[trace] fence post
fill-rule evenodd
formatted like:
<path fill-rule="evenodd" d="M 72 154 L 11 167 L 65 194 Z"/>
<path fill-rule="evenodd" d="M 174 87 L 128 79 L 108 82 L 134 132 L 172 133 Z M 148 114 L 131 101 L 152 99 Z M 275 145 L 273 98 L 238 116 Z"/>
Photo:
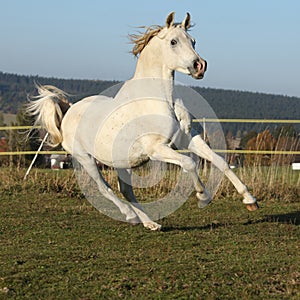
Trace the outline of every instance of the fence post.
<path fill-rule="evenodd" d="M 8 145 L 11 152 L 13 147 L 12 136 L 12 130 L 9 130 L 9 141 Z M 9 166 L 11 172 L 13 165 L 13 155 L 10 155 L 9 158 Z"/>
<path fill-rule="evenodd" d="M 49 133 L 47 132 L 44 137 L 34 157 L 23 179 L 24 180 L 26 180 L 27 177 L 37 157 L 43 146 L 43 145 L 48 137 Z"/>

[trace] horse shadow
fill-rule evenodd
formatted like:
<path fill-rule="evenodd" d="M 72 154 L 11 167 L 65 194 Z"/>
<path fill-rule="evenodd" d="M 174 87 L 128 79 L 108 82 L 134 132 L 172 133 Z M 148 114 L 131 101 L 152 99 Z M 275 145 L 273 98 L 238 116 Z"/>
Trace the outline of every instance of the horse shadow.
<path fill-rule="evenodd" d="M 293 225 L 298 226 L 300 225 L 300 211 L 294 211 L 296 212 L 292 212 L 283 214 L 272 214 L 263 216 L 261 219 L 257 220 L 249 220 L 246 222 L 242 223 L 242 225 L 252 225 L 262 223 L 274 223 L 289 224 Z M 226 223 L 213 222 L 208 224 L 199 226 L 167 226 L 162 228 L 163 233 L 164 232 L 181 231 L 195 231 L 202 230 L 200 231 L 210 230 L 214 230 L 219 228 L 226 227 L 230 226 L 230 225 Z"/>
<path fill-rule="evenodd" d="M 297 226 L 299 226 L 300 224 L 300 211 L 296 211 L 294 212 L 287 213 L 281 214 L 277 214 L 265 215 L 262 219 L 254 221 L 250 220 L 249 220 L 242 225 L 248 225 L 260 223 L 272 223 L 291 224 Z"/>
<path fill-rule="evenodd" d="M 199 226 L 163 226 L 162 228 L 162 232 L 182 231 L 197 231 L 202 230 L 200 231 L 213 230 L 221 227 L 225 227 L 229 225 L 227 224 L 226 224 L 215 222 L 213 222 L 208 224 Z"/>

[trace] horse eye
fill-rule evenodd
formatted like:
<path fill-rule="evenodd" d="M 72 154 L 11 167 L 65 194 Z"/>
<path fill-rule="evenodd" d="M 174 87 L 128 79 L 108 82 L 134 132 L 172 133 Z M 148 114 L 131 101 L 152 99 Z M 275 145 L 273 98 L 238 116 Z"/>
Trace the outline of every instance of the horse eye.
<path fill-rule="evenodd" d="M 174 46 L 177 44 L 177 41 L 174 39 L 171 40 L 171 45 Z"/>

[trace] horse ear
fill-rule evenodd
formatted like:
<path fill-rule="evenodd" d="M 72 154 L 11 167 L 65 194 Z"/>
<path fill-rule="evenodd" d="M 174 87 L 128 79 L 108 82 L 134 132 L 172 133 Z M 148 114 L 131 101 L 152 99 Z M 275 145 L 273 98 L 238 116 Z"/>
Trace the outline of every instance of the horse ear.
<path fill-rule="evenodd" d="M 174 18 L 175 12 L 171 12 L 168 16 L 166 20 L 166 27 L 169 28 L 174 24 Z"/>
<path fill-rule="evenodd" d="M 183 20 L 182 25 L 182 27 L 186 30 L 190 28 L 191 26 L 190 18 L 190 14 L 188 12 L 186 16 L 187 17 Z"/>

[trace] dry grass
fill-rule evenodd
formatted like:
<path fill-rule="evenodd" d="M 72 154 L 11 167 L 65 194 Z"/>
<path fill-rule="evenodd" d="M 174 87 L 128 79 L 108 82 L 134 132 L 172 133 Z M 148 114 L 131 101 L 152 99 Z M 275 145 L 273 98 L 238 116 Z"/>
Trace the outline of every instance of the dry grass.
<path fill-rule="evenodd" d="M 270 166 L 255 165 L 234 169 L 237 174 L 253 194 L 259 201 L 270 200 L 278 200 L 288 202 L 295 202 L 300 200 L 300 172 L 292 170 L 291 166 L 283 166 L 279 164 L 274 164 Z M 5 193 L 12 194 L 17 191 L 36 189 L 41 193 L 46 193 L 55 192 L 63 196 L 83 198 L 82 192 L 78 186 L 75 174 L 73 170 L 63 170 L 57 171 L 49 170 L 33 169 L 25 182 L 23 179 L 26 169 L 4 168 L 0 168 L 0 193 Z M 180 171 L 178 167 L 174 166 L 168 166 L 164 171 L 161 180 L 155 184 L 156 177 L 159 176 L 159 170 L 155 169 L 158 173 L 152 175 L 153 184 L 149 182 L 149 188 L 135 188 L 135 192 L 138 198 L 145 201 L 161 197 L 167 194 L 173 189 L 177 182 Z M 227 178 L 224 177 L 221 185 L 215 198 L 230 197 L 239 197 L 234 188 Z M 118 190 L 117 175 L 114 170 L 104 170 L 104 177 L 116 192 Z M 150 171 L 149 166 L 146 166 L 134 171 L 134 174 L 142 178 L 148 176 Z M 205 177 L 201 176 L 204 182 L 206 182 Z M 149 179 L 151 182 L 151 175 Z"/>
<path fill-rule="evenodd" d="M 269 166 L 271 167 L 254 165 L 247 167 L 235 169 L 235 171 L 239 177 L 248 187 L 251 192 L 259 201 L 270 200 L 278 200 L 288 202 L 300 201 L 300 172 L 292 170 L 291 166 Z M 228 180 L 224 179 L 218 193 L 226 197 L 236 193 L 233 187 Z"/>

